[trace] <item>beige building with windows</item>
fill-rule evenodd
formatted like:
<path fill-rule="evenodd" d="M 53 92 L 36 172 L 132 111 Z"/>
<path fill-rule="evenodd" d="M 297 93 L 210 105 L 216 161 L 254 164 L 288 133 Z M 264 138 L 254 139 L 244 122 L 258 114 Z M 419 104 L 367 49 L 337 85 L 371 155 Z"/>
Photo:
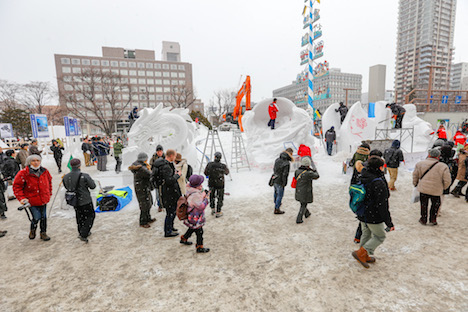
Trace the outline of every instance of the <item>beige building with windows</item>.
<path fill-rule="evenodd" d="M 180 61 L 180 47 L 178 43 L 171 42 L 167 48 L 172 54 L 166 54 L 168 61 L 159 61 L 155 59 L 155 52 L 151 50 L 142 50 L 138 49 L 130 50 L 122 48 L 102 47 L 102 56 L 83 56 L 77 55 L 55 54 L 55 61 L 59 95 L 60 95 L 60 104 L 66 106 L 66 95 L 74 92 L 72 83 L 75 76 L 87 70 L 97 70 L 104 73 L 111 73 L 119 76 L 121 82 L 129 84 L 132 90 L 132 98 L 121 121 L 117 126 L 117 131 L 122 131 L 128 122 L 127 118 L 133 107 L 154 107 L 161 102 L 166 106 L 172 106 L 174 92 L 178 92 L 183 89 L 193 90 L 192 67 L 190 63 Z M 123 104 L 129 101 L 128 94 L 117 94 Z M 86 125 L 84 121 L 82 126 L 86 133 Z M 104 96 L 97 92 L 96 98 Z M 171 43 L 174 48 L 170 51 Z M 165 50 L 163 42 L 163 55 Z"/>

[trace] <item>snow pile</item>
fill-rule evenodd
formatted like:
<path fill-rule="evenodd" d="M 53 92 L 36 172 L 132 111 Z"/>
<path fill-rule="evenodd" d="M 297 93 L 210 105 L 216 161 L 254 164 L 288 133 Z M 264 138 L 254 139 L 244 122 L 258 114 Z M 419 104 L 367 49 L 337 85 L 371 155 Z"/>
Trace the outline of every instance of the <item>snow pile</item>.
<path fill-rule="evenodd" d="M 290 100 L 283 98 L 277 98 L 278 112 L 274 131 L 267 126 L 270 119 L 268 111 L 268 106 L 274 100 L 271 98 L 259 102 L 251 111 L 247 111 L 242 119 L 245 135 L 247 139 L 247 148 L 249 155 L 249 160 L 256 166 L 260 167 L 271 166 L 275 159 L 286 147 L 293 146 L 297 149 L 300 144 L 304 144 L 312 147 L 314 143 L 313 137 L 311 133 L 313 129 L 313 122 L 305 110 L 296 107 Z"/>

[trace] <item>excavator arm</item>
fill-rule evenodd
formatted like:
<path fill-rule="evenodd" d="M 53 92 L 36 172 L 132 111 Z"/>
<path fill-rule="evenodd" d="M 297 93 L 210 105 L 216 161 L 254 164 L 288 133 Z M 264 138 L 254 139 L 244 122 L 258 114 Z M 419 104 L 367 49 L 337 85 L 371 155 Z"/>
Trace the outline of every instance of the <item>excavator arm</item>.
<path fill-rule="evenodd" d="M 237 94 L 236 99 L 236 105 L 233 112 L 233 116 L 234 120 L 238 119 L 239 126 L 241 131 L 243 132 L 242 119 L 242 107 L 241 103 L 244 96 L 246 97 L 246 111 L 251 110 L 251 85 L 250 76 L 247 76 L 245 81 L 240 89 Z"/>

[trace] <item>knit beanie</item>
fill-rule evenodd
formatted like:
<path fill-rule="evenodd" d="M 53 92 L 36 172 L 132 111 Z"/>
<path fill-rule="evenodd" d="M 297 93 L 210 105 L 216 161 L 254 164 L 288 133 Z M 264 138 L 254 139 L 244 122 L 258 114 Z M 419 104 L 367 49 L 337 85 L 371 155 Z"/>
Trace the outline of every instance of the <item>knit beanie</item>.
<path fill-rule="evenodd" d="M 40 160 L 41 162 L 42 158 L 38 155 L 34 154 L 29 156 L 26 158 L 26 166 L 29 166 L 32 160 Z"/>
<path fill-rule="evenodd" d="M 439 150 L 437 149 L 431 149 L 428 151 L 429 157 L 433 158 L 437 158 L 440 157 L 441 154 Z"/>
<path fill-rule="evenodd" d="M 137 161 L 141 161 L 143 162 L 147 160 L 148 160 L 148 155 L 146 153 L 142 152 L 140 153 L 139 153 L 137 157 Z"/>
<path fill-rule="evenodd" d="M 204 181 L 204 177 L 201 175 L 193 175 L 189 178 L 189 182 L 191 187 L 195 188 L 201 185 Z"/>
<path fill-rule="evenodd" d="M 310 167 L 311 165 L 311 159 L 308 157 L 303 157 L 301 160 L 301 165 L 303 166 Z"/>
<path fill-rule="evenodd" d="M 81 162 L 80 159 L 74 158 L 70 160 L 70 164 L 72 168 L 77 168 L 81 166 Z"/>

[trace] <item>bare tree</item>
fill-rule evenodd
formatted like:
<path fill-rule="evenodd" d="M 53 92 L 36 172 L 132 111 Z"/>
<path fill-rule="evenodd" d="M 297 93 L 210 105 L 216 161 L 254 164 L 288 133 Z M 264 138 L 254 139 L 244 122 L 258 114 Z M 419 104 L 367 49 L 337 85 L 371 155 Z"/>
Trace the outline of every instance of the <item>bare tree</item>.
<path fill-rule="evenodd" d="M 31 112 L 39 114 L 44 114 L 44 107 L 50 104 L 53 99 L 54 95 L 54 91 L 51 87 L 49 82 L 33 81 L 23 86 L 22 98 L 23 98 L 22 102 L 28 107 Z"/>
<path fill-rule="evenodd" d="M 61 97 L 71 113 L 82 120 L 86 121 L 102 130 L 106 135 L 110 136 L 116 131 L 116 125 L 122 118 L 132 101 L 133 93 L 132 89 L 127 79 L 110 72 L 104 72 L 94 69 L 90 69 L 74 75 L 67 82 L 60 78 L 65 85 L 65 91 L 61 92 Z"/>
<path fill-rule="evenodd" d="M 196 100 L 196 96 L 195 92 L 193 88 L 188 88 L 184 86 L 182 87 L 178 87 L 174 86 L 171 90 L 171 99 L 170 103 L 173 108 L 183 108 L 185 109 L 190 107 Z"/>
<path fill-rule="evenodd" d="M 11 109 L 18 108 L 18 105 L 20 101 L 19 96 L 20 98 L 21 90 L 21 85 L 13 82 L 10 82 L 6 80 L 0 80 L 0 104 L 5 108 Z"/>
<path fill-rule="evenodd" d="M 214 117 L 213 123 L 218 126 L 221 121 L 223 115 L 233 111 L 235 104 L 235 92 L 227 89 L 222 89 L 224 90 L 219 90 L 215 91 L 213 96 L 208 107 L 208 114 Z"/>

